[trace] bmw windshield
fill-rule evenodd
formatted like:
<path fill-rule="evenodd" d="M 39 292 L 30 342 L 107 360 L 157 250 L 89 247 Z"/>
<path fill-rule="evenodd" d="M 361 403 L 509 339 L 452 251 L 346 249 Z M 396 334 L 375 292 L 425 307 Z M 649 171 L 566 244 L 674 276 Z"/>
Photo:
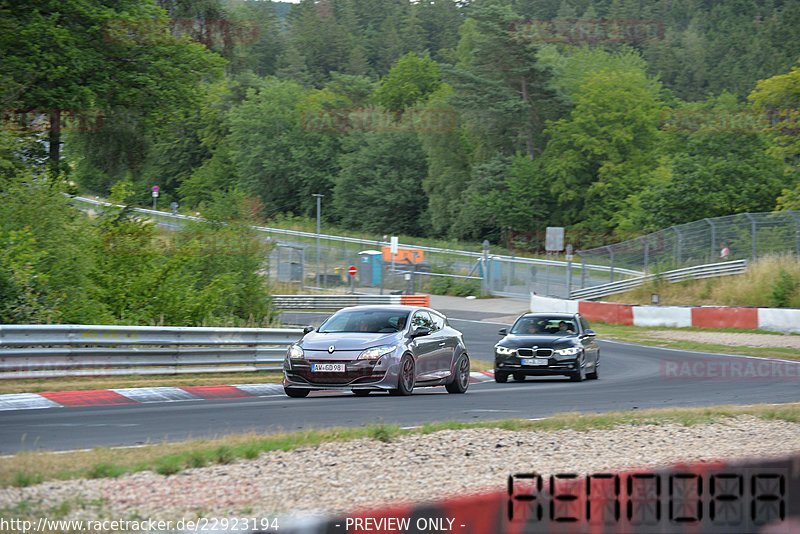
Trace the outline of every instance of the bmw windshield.
<path fill-rule="evenodd" d="M 562 317 L 529 316 L 527 317 L 521 317 L 513 326 L 510 333 L 520 335 L 540 335 L 545 334 L 562 335 L 570 335 L 576 333 L 577 329 L 573 320 Z"/>

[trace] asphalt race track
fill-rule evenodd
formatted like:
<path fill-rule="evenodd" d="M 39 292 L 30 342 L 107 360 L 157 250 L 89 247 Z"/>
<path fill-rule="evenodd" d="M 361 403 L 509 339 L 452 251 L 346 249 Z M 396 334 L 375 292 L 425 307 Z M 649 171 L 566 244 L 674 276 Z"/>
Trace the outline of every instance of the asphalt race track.
<path fill-rule="evenodd" d="M 598 412 L 655 408 L 793 402 L 800 400 L 797 375 L 782 377 L 774 373 L 768 378 L 739 373 L 731 379 L 728 371 L 722 379 L 719 372 L 735 364 L 740 370 L 760 364 L 763 360 L 733 356 L 704 354 L 601 341 L 600 380 L 573 383 L 561 377 L 530 378 L 524 382 L 472 384 L 465 395 L 449 395 L 443 388 L 417 389 L 411 397 L 395 397 L 380 393 L 359 399 L 349 393 L 316 392 L 304 400 L 278 396 L 241 399 L 186 401 L 112 406 L 8 411 L 0 412 L 0 453 L 6 454 L 29 449 L 69 450 L 105 446 L 132 446 L 168 440 L 173 441 L 251 431 L 258 432 L 293 431 L 336 426 L 356 426 L 379 422 L 409 426 L 438 421 L 473 421 L 509 418 L 539 418 L 565 412 Z M 500 337 L 496 331 L 504 325 L 451 318 L 451 324 L 465 333 L 467 344 L 474 359 L 490 360 L 492 347 Z M 675 370 L 691 370 L 709 376 L 685 375 Z"/>

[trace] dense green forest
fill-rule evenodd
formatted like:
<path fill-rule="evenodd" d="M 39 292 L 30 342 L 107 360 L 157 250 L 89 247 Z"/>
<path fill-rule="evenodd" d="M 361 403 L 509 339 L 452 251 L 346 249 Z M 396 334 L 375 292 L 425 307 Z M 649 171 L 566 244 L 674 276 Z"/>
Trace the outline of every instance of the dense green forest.
<path fill-rule="evenodd" d="M 380 233 L 501 242 L 512 232 L 535 236 L 547 226 L 565 226 L 576 248 L 586 247 L 705 217 L 800 207 L 798 117 L 784 112 L 800 108 L 800 0 L 715 2 L 706 0 L 514 1 L 303 0 L 298 5 L 250 0 L 5 0 L 0 30 L 4 135 L 33 138 L 25 153 L 10 151 L 2 162 L 6 180 L 19 181 L 19 169 L 55 181 L 71 181 L 80 192 L 108 196 L 115 185 L 129 187 L 135 203 L 148 206 L 151 186 L 160 186 L 162 207 L 176 200 L 182 209 L 205 212 L 222 196 L 245 198 L 261 220 L 314 216 L 314 193 L 325 194 L 325 224 Z M 41 110 L 57 128 L 34 128 L 32 115 L 18 110 Z M 91 127 L 73 117 L 89 110 L 98 117 Z"/>

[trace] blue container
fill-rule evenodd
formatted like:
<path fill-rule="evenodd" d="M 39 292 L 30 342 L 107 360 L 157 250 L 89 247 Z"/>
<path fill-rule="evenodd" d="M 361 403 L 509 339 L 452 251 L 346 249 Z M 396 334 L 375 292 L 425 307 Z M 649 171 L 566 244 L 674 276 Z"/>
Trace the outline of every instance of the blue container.
<path fill-rule="evenodd" d="M 359 264 L 358 269 L 359 285 L 366 286 L 376 287 L 381 285 L 382 267 L 382 252 L 373 250 L 366 250 L 359 253 Z"/>

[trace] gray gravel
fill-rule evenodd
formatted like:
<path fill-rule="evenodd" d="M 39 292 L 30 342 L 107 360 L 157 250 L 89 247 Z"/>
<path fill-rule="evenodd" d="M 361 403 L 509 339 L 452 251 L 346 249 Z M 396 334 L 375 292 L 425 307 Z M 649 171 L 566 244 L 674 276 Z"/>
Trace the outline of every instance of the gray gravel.
<path fill-rule="evenodd" d="M 732 333 L 685 331 L 678 330 L 659 330 L 648 332 L 646 336 L 655 338 L 716 344 L 731 346 L 790 348 L 800 351 L 800 336 L 795 335 L 748 333 L 744 332 Z"/>
<path fill-rule="evenodd" d="M 677 462 L 787 455 L 800 452 L 800 424 L 781 421 L 766 421 L 745 415 L 723 422 L 687 427 L 676 425 L 649 425 L 627 426 L 609 430 L 535 432 L 482 429 L 442 431 L 426 435 L 417 434 L 400 437 L 388 443 L 369 439 L 264 453 L 256 459 L 233 464 L 193 469 L 169 477 L 146 471 L 113 479 L 78 480 L 49 482 L 27 488 L 0 488 L 0 511 L 24 504 L 30 516 L 51 514 L 54 506 L 68 511 L 66 518 L 98 519 L 150 518 L 156 520 L 175 520 L 179 518 L 270 517 L 276 514 L 293 515 L 340 513 L 383 503 L 416 502 L 503 488 L 508 474 L 535 471 L 543 475 L 570 472 L 585 474 L 629 468 L 654 468 Z"/>

